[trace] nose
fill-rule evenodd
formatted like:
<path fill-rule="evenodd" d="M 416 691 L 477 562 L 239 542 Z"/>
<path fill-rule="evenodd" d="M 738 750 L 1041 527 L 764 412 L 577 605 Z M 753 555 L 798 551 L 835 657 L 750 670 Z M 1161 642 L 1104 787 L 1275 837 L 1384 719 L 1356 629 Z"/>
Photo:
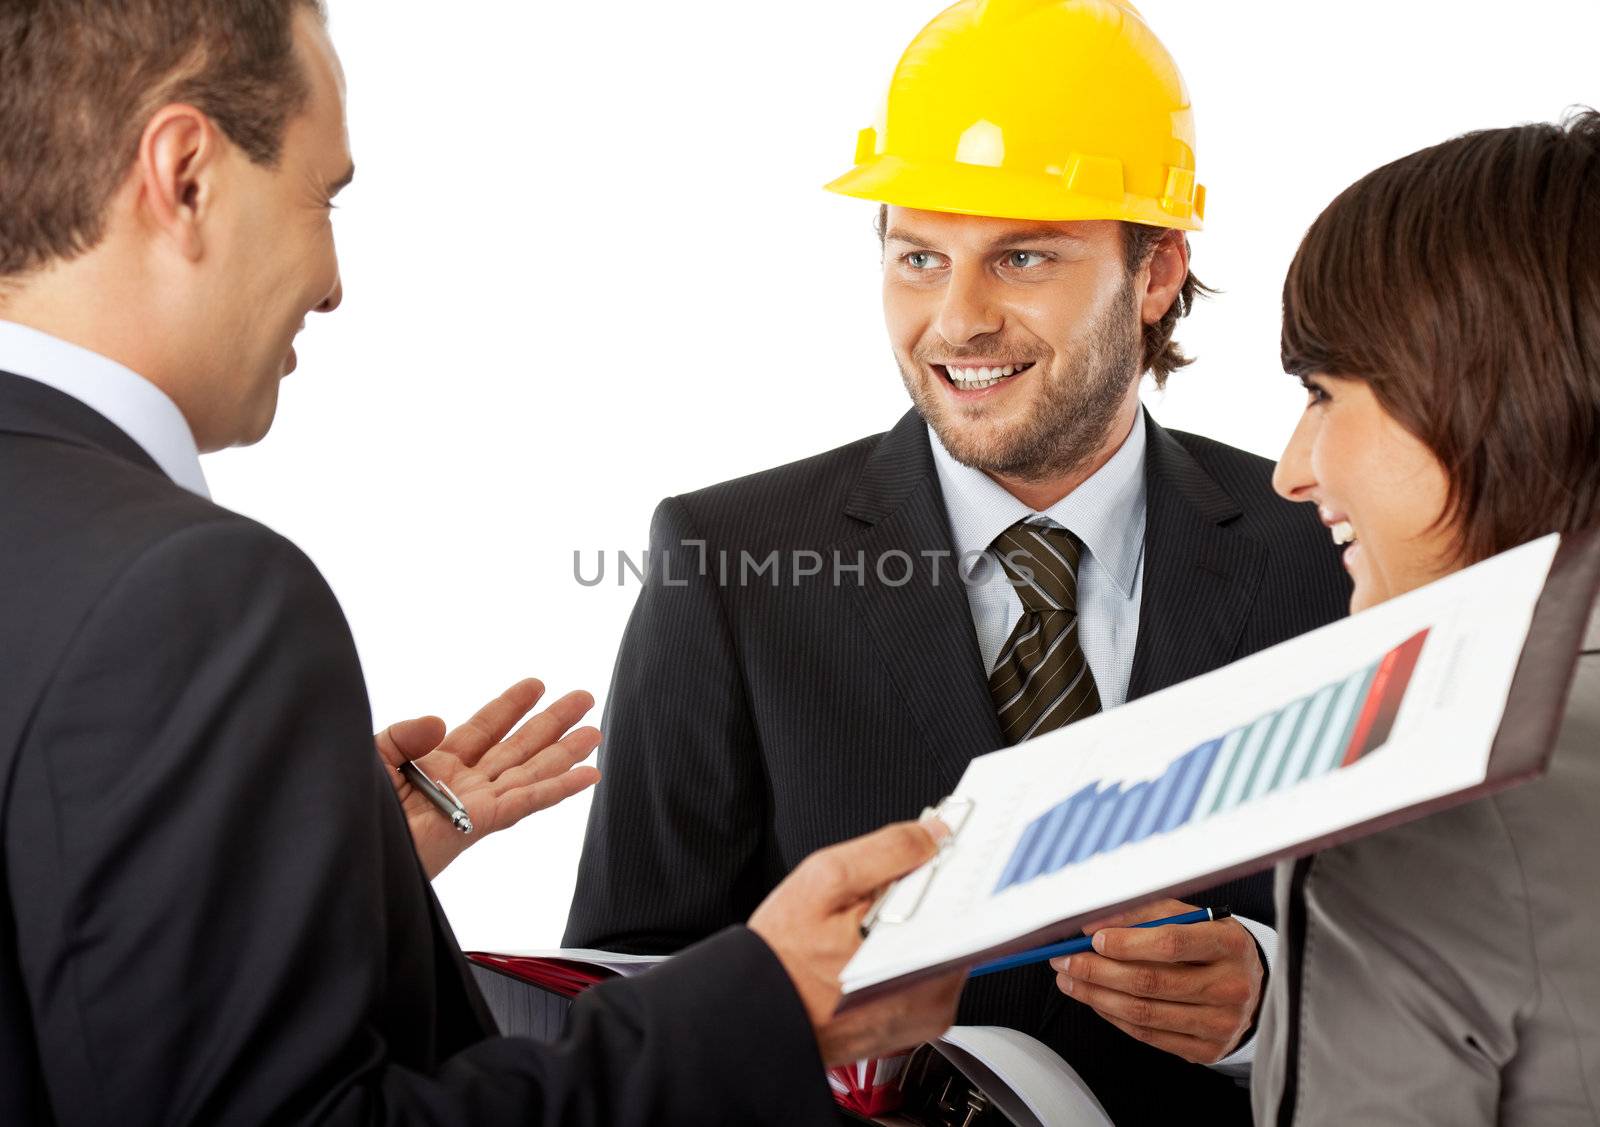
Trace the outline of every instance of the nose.
<path fill-rule="evenodd" d="M 934 328 L 948 344 L 959 346 L 1001 330 L 1004 318 L 989 289 L 985 272 L 978 266 L 952 268 Z"/>
<path fill-rule="evenodd" d="M 1298 502 L 1308 502 L 1314 500 L 1312 493 L 1316 485 L 1311 456 L 1314 437 L 1314 423 L 1310 410 L 1303 413 L 1274 470 L 1272 484 L 1275 491 L 1287 500 Z"/>
<path fill-rule="evenodd" d="M 339 307 L 342 301 L 342 278 L 336 275 L 333 287 L 319 304 L 314 308 L 318 313 L 330 313 Z"/>

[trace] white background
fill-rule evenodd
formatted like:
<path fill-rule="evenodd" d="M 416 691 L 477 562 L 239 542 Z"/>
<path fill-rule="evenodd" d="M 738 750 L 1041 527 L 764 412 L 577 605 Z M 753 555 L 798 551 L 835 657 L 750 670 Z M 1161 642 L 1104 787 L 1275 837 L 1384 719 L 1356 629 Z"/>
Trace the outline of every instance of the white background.
<path fill-rule="evenodd" d="M 210 456 L 205 468 L 218 501 L 272 524 L 308 550 L 339 593 L 361 649 L 378 724 L 433 711 L 454 723 L 521 675 L 539 675 L 555 693 L 584 686 L 602 700 L 636 585 L 579 586 L 572 555 L 643 549 L 651 510 L 661 497 L 805 456 L 889 427 L 908 405 L 882 331 L 872 205 L 819 190 L 851 160 L 857 129 L 871 122 L 899 51 L 938 7 L 938 0 L 560 4 L 331 0 L 333 34 L 346 65 L 357 176 L 336 217 L 346 295 L 342 309 L 307 326 L 272 435 L 257 449 Z M 1284 270 L 1305 227 L 1336 191 L 1374 166 L 1467 129 L 1556 117 L 1569 104 L 1600 102 L 1600 2 L 1527 0 L 1520 4 L 1386 0 L 1216 2 L 1141 0 L 1143 14 L 1179 60 L 1196 106 L 1200 179 L 1209 186 L 1207 230 L 1193 239 L 1195 273 L 1224 292 L 1181 325 L 1178 338 L 1200 359 L 1148 402 L 1158 420 L 1274 456 L 1290 431 L 1303 396 L 1277 365 L 1278 294 Z M 437 884 L 466 947 L 553 947 L 564 925 L 587 808 L 586 795 L 473 848 Z"/>

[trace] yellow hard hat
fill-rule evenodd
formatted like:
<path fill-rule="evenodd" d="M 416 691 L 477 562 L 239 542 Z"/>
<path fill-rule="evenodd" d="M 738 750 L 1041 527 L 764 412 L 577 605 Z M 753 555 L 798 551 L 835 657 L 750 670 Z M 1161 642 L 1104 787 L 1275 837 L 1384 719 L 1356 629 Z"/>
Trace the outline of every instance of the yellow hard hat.
<path fill-rule="evenodd" d="M 1185 84 L 1172 58 L 1132 5 L 1121 0 L 961 0 L 934 19 L 911 43 L 896 67 L 881 120 L 858 135 L 854 168 L 825 187 L 841 194 L 918 209 L 1008 218 L 1048 220 L 1114 219 L 1193 231 L 1202 226 L 1206 190 L 1196 181 L 1193 114 Z"/>

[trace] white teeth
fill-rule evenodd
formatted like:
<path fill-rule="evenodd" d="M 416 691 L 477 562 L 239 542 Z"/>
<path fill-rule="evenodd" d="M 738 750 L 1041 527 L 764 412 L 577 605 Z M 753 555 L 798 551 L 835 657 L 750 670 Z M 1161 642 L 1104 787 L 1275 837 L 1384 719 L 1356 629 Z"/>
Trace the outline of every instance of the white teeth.
<path fill-rule="evenodd" d="M 1336 545 L 1346 545 L 1357 539 L 1354 529 L 1349 521 L 1340 521 L 1331 526 L 1330 531 Z"/>
<path fill-rule="evenodd" d="M 1002 379 L 1014 375 L 1023 365 L 1009 365 L 990 367 L 960 368 L 947 365 L 946 369 L 953 383 L 962 390 L 975 390 L 992 386 Z"/>

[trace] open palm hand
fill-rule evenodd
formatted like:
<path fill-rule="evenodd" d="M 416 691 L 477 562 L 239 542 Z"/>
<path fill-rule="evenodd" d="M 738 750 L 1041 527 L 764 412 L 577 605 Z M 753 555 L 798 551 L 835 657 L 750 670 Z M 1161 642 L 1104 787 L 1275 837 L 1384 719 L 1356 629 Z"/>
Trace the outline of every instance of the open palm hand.
<path fill-rule="evenodd" d="M 594 727 L 573 728 L 593 706 L 593 697 L 581 690 L 567 694 L 511 731 L 544 695 L 544 684 L 531 678 L 519 682 L 481 708 L 470 720 L 446 734 L 444 721 L 431 715 L 395 723 L 375 737 L 378 751 L 389 770 L 426 873 L 431 880 L 474 841 L 515 824 L 533 812 L 550 807 L 599 781 L 598 769 L 579 765 L 598 745 L 601 733 Z M 446 785 L 466 808 L 474 828 L 465 835 L 399 772 L 400 765 L 410 759 L 429 777 Z"/>

